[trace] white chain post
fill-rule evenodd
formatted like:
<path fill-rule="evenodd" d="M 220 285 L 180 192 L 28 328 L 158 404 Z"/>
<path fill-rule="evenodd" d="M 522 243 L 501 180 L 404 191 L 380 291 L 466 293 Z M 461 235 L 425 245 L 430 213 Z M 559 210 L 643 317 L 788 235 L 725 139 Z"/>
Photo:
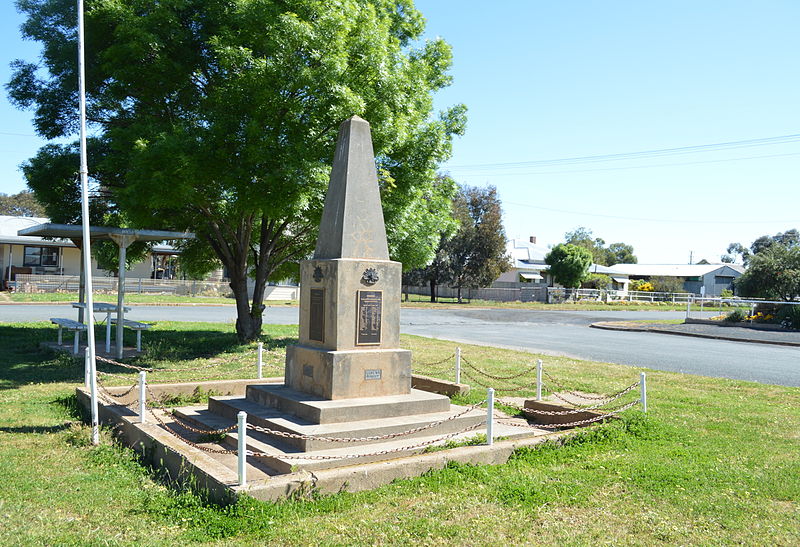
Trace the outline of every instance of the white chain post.
<path fill-rule="evenodd" d="M 537 362 L 537 378 L 536 401 L 542 401 L 542 380 L 543 366 L 543 362 L 540 358 Z"/>
<path fill-rule="evenodd" d="M 144 424 L 146 420 L 145 416 L 146 412 L 146 371 L 140 371 L 139 376 L 139 423 Z"/>
<path fill-rule="evenodd" d="M 238 420 L 238 476 L 239 486 L 246 486 L 246 434 L 247 412 L 241 411 L 237 414 Z"/>
<path fill-rule="evenodd" d="M 487 403 L 486 444 L 490 447 L 493 443 L 493 425 L 494 396 L 495 392 L 494 388 L 488 388 L 487 393 Z"/>
<path fill-rule="evenodd" d="M 687 296 L 687 304 L 686 315 L 686 319 L 690 319 L 690 315 L 692 300 L 693 300 L 692 295 L 688 295 L 690 296 Z"/>
<path fill-rule="evenodd" d="M 90 388 L 90 380 L 91 372 L 90 359 L 90 355 L 88 345 L 85 351 L 85 387 L 88 391 Z"/>
<path fill-rule="evenodd" d="M 262 380 L 263 376 L 263 342 L 259 342 L 258 345 L 257 369 L 257 378 Z"/>
<path fill-rule="evenodd" d="M 457 346 L 455 356 L 455 383 L 460 384 L 461 382 L 461 348 Z"/>
<path fill-rule="evenodd" d="M 647 413 L 647 398 L 646 377 L 646 373 L 642 372 L 640 375 L 640 398 L 643 412 Z"/>

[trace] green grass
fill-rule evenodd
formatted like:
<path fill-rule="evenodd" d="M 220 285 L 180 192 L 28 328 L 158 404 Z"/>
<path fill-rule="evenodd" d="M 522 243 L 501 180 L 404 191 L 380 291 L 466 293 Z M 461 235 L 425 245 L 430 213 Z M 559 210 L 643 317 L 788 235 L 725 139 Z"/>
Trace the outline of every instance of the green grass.
<path fill-rule="evenodd" d="M 0 544 L 165 545 L 212 542 L 217 545 L 530 544 L 564 545 L 741 544 L 797 545 L 800 541 L 800 389 L 648 370 L 650 413 L 628 412 L 625 419 L 571 436 L 562 446 L 551 442 L 535 450 L 519 449 L 505 466 L 474 466 L 454 464 L 416 479 L 398 481 L 373 491 L 275 503 L 246 499 L 226 508 L 207 503 L 198 494 L 165 486 L 154 471 L 141 465 L 130 451 L 114 444 L 106 430 L 100 447 L 92 447 L 72 393 L 82 379 L 82 364 L 68 356 L 40 353 L 38 342 L 55 338 L 55 329 L 46 323 L 0 324 Z M 255 344 L 238 345 L 229 325 L 159 322 L 148 334 L 140 364 L 162 368 L 192 368 L 218 362 L 218 367 L 187 373 L 151 373 L 152 381 L 247 377 L 238 367 L 255 363 Z M 638 368 L 542 355 L 547 370 L 572 389 L 608 393 L 637 379 Z M 491 348 L 462 345 L 466 361 L 496 375 L 510 374 L 534 363 L 537 355 Z M 431 367 L 424 364 L 450 356 L 454 344 L 404 335 L 401 343 L 414 351 L 415 371 L 442 377 L 452 376 L 452 361 Z M 267 349 L 267 374 L 280 373 L 285 346 L 294 341 L 296 327 L 268 327 L 263 338 Z M 137 375 L 123 372 L 117 384 L 132 385 Z M 466 401 L 481 400 L 484 392 L 476 388 Z"/>

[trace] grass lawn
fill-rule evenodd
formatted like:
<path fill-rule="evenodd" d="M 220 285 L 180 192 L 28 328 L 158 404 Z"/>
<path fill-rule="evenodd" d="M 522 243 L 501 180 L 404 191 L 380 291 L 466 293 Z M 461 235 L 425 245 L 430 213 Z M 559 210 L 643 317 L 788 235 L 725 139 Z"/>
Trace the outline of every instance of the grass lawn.
<path fill-rule="evenodd" d="M 420 295 L 411 295 L 411 300 L 402 302 L 403 307 L 446 309 L 497 308 L 559 311 L 566 310 L 602 311 L 618 310 L 639 311 L 686 311 L 686 304 L 673 304 L 669 302 L 617 302 L 605 303 L 593 301 L 582 301 L 558 304 L 546 304 L 538 302 L 500 302 L 474 299 L 468 302 L 445 302 L 431 303 Z M 126 303 L 133 304 L 167 305 L 174 304 L 192 304 L 196 305 L 213 304 L 235 305 L 234 299 L 225 297 L 184 296 L 165 294 L 146 294 L 126 293 L 125 297 Z M 78 300 L 78 293 L 0 293 L 0 302 L 73 302 Z M 117 295 L 113 293 L 95 295 L 95 300 L 99 301 L 116 302 Z M 266 301 L 268 306 L 295 306 L 299 303 L 295 301 Z M 699 305 L 693 305 L 692 310 L 697 312 L 701 309 Z M 703 309 L 707 311 L 714 309 L 706 305 Z"/>
<path fill-rule="evenodd" d="M 629 411 L 622 420 L 574 435 L 565 445 L 518 451 L 508 464 L 497 466 L 454 465 L 415 479 L 399 481 L 370 492 L 337 495 L 271 504 L 247 499 L 227 508 L 210 504 L 194 493 L 167 488 L 152 470 L 140 465 L 131 452 L 112 443 L 106 431 L 100 448 L 89 445 L 89 429 L 80 422 L 73 391 L 82 378 L 82 363 L 68 356 L 40 353 L 38 341 L 53 339 L 55 331 L 48 323 L 0 324 L 0 544 L 51 544 L 166 545 L 210 542 L 218 545 L 267 544 L 337 545 L 408 544 L 537 544 L 560 545 L 742 544 L 800 545 L 800 389 L 648 371 L 650 413 Z M 255 369 L 255 344 L 238 345 L 229 325 L 159 322 L 148 334 L 140 365 L 191 369 L 214 362 L 220 367 L 185 373 L 151 373 L 151 381 L 243 377 Z M 544 356 L 546 370 L 573 389 L 608 393 L 637 379 L 638 368 Z M 474 365 L 499 375 L 528 366 L 541 356 L 493 348 L 462 345 L 464 357 Z M 445 364 L 425 366 L 452 354 L 454 344 L 404 335 L 403 345 L 415 351 L 415 371 L 445 377 L 452 374 Z M 296 327 L 269 327 L 264 336 L 268 374 L 281 374 L 284 347 L 294 341 Z M 130 373 L 116 383 L 130 386 L 136 377 Z M 477 389 L 469 399 L 484 397 Z"/>

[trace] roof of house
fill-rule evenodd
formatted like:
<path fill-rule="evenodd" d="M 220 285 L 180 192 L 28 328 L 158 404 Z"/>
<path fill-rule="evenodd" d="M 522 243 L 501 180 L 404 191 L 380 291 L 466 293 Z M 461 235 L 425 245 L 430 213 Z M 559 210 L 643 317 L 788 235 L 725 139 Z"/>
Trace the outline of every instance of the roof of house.
<path fill-rule="evenodd" d="M 550 249 L 542 245 L 534 244 L 522 239 L 512 239 L 507 241 L 506 251 L 512 260 L 512 267 L 520 269 L 531 269 L 534 264 L 540 266 L 534 269 L 542 269 L 541 266 L 547 267 L 544 262 L 545 256 L 549 253 Z"/>
<path fill-rule="evenodd" d="M 616 264 L 611 267 L 616 273 L 625 274 L 632 276 L 655 276 L 678 277 L 700 277 L 712 272 L 726 268 L 730 268 L 734 272 L 741 273 L 745 270 L 743 266 L 734 264 Z"/>
<path fill-rule="evenodd" d="M 44 241 L 41 237 L 33 236 L 18 235 L 19 231 L 37 226 L 49 222 L 49 219 L 40 217 L 0 216 L 0 243 L 4 243 L 24 245 L 41 245 Z M 71 241 L 46 241 L 47 246 L 55 246 L 70 247 L 74 246 Z"/>

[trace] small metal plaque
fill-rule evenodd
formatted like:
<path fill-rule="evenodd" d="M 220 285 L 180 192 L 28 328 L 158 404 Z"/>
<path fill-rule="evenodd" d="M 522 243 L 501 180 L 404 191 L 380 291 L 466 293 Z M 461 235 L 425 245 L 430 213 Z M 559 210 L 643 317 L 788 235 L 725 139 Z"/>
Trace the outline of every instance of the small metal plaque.
<path fill-rule="evenodd" d="M 358 293 L 358 306 L 357 345 L 379 345 L 381 341 L 382 291 L 376 291 L 360 290 Z"/>
<path fill-rule="evenodd" d="M 310 296 L 309 329 L 309 339 L 315 341 L 324 342 L 324 289 L 310 289 Z"/>
<path fill-rule="evenodd" d="M 364 373 L 364 380 L 380 380 L 382 376 L 382 369 L 367 369 Z"/>
<path fill-rule="evenodd" d="M 313 377 L 313 366 L 311 365 L 303 365 L 303 375 L 306 376 L 314 378 Z"/>

